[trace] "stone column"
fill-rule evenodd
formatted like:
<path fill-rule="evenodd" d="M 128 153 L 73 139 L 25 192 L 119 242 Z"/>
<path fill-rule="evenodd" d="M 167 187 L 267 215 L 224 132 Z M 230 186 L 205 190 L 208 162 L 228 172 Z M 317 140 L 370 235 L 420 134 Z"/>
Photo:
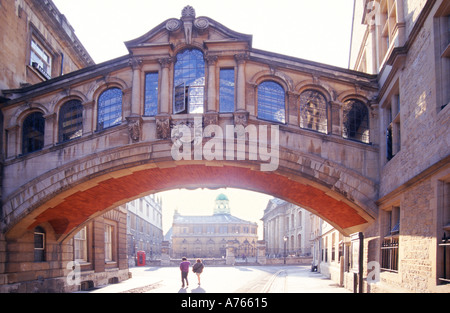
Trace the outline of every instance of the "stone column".
<path fill-rule="evenodd" d="M 204 126 L 213 125 L 218 125 L 218 120 L 219 115 L 217 108 L 217 104 L 216 67 L 217 62 L 218 58 L 217 56 L 207 56 L 206 61 L 208 65 L 208 74 L 207 105 L 206 110 L 204 116 Z"/>
<path fill-rule="evenodd" d="M 234 267 L 235 261 L 235 242 L 233 241 L 228 241 L 226 247 L 226 265 L 233 265 Z"/>
<path fill-rule="evenodd" d="M 246 111 L 245 96 L 246 81 L 245 74 L 245 64 L 248 57 L 246 54 L 236 54 L 235 57 L 238 66 L 237 83 L 237 103 L 236 110 L 239 111 Z"/>
<path fill-rule="evenodd" d="M 91 102 L 84 103 L 83 106 L 83 136 L 92 134 L 94 130 L 94 114 L 93 110 L 94 106 L 94 101 L 89 101 Z"/>
<path fill-rule="evenodd" d="M 170 262 L 169 247 L 169 242 L 167 241 L 162 241 L 161 248 L 161 266 L 170 266 Z"/>
<path fill-rule="evenodd" d="M 331 134 L 338 136 L 342 136 L 342 127 L 341 123 L 342 117 L 341 119 L 342 112 L 341 107 L 342 107 L 341 103 L 334 101 L 330 101 L 331 115 L 330 123 L 331 125 Z"/>
<path fill-rule="evenodd" d="M 169 114 L 170 110 L 169 111 L 170 105 L 170 95 L 169 72 L 169 68 L 171 64 L 174 60 L 171 58 L 162 58 L 164 59 L 159 59 L 159 62 L 161 66 L 161 84 L 160 99 L 160 103 L 159 114 Z"/>
<path fill-rule="evenodd" d="M 8 139 L 7 137 L 7 152 L 6 159 L 12 158 L 16 157 L 19 153 L 20 149 L 20 139 L 19 141 L 20 127 L 17 125 L 14 126 L 9 128 L 7 128 Z"/>
<path fill-rule="evenodd" d="M 44 148 L 50 147 L 54 145 L 55 141 L 55 131 L 56 113 L 52 113 L 54 114 L 49 114 L 44 116 L 45 120 L 44 142 Z"/>
<path fill-rule="evenodd" d="M 132 67 L 133 71 L 132 96 L 131 94 L 131 116 L 140 116 L 141 114 L 141 77 L 142 59 L 137 58 L 134 58 L 130 59 L 130 67 Z"/>
<path fill-rule="evenodd" d="M 173 58 L 164 58 L 159 60 L 161 67 L 161 71 L 160 104 L 159 113 L 156 117 L 156 138 L 165 140 L 166 139 L 170 139 L 171 135 L 170 124 L 170 95 L 169 72 L 169 68 L 170 64 L 174 61 Z"/>
<path fill-rule="evenodd" d="M 260 240 L 258 241 L 257 242 L 257 263 L 261 265 L 266 265 L 266 243 L 264 240 Z"/>
<path fill-rule="evenodd" d="M 287 119 L 287 123 L 290 125 L 297 126 L 299 125 L 299 107 L 298 103 L 299 95 L 298 93 L 288 91 L 287 93 L 288 99 L 288 108 L 286 114 Z"/>
<path fill-rule="evenodd" d="M 207 56 L 206 59 L 208 66 L 208 87 L 207 94 L 208 92 L 207 101 L 207 108 L 206 112 L 217 112 L 216 101 L 217 103 L 216 96 L 216 66 L 218 58 L 217 56 Z"/>

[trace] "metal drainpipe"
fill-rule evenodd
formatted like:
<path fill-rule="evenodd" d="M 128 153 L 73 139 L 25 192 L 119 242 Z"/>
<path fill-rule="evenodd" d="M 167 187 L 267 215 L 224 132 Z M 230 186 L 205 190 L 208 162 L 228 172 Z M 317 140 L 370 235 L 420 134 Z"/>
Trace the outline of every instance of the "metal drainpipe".
<path fill-rule="evenodd" d="M 359 235 L 359 268 L 358 287 L 358 291 L 359 293 L 363 293 L 363 270 L 364 252 L 363 253 L 364 245 L 364 235 L 361 231 L 358 235 Z"/>
<path fill-rule="evenodd" d="M 64 68 L 64 53 L 61 52 L 60 54 L 61 56 L 61 61 L 60 76 L 64 75 L 63 74 Z"/>

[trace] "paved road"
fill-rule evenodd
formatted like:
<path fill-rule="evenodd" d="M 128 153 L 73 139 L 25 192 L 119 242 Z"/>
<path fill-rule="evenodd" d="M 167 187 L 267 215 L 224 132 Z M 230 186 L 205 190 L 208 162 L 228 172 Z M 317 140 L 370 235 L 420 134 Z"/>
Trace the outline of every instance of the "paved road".
<path fill-rule="evenodd" d="M 319 273 L 312 273 L 309 266 L 237 266 L 235 267 L 206 267 L 201 277 L 201 286 L 198 285 L 196 275 L 191 272 L 188 277 L 190 284 L 188 288 L 181 288 L 181 282 L 179 269 L 175 267 L 148 267 L 130 268 L 133 278 L 118 284 L 110 285 L 91 291 L 91 293 L 121 293 L 125 292 L 132 293 L 319 293 L 351 293 L 343 288 L 339 288 L 336 284 Z"/>

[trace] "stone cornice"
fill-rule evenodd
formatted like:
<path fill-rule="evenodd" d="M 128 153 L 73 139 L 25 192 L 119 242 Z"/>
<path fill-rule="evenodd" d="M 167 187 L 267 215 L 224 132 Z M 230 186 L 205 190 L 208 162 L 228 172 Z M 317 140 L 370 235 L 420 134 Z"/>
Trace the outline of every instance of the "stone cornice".
<path fill-rule="evenodd" d="M 55 32 L 59 37 L 66 40 L 68 44 L 67 44 L 66 48 L 72 50 L 75 56 L 77 56 L 82 63 L 84 68 L 85 67 L 96 64 L 86 49 L 77 37 L 73 28 L 67 20 L 63 13 L 62 15 L 52 0 L 40 1 L 42 0 L 28 0 L 35 11 L 42 16 L 42 20 L 48 23 L 52 26 L 51 31 Z"/>

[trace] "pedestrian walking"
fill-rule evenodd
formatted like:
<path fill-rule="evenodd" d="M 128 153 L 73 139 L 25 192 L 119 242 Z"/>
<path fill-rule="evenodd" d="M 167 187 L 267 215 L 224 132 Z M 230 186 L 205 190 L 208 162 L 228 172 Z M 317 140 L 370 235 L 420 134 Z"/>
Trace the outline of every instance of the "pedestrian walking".
<path fill-rule="evenodd" d="M 186 287 L 185 286 L 185 281 L 188 288 L 189 287 L 188 276 L 190 263 L 185 256 L 184 258 L 183 256 L 182 261 L 180 264 L 181 278 L 182 284 L 182 288 Z"/>
<path fill-rule="evenodd" d="M 200 276 L 203 271 L 204 267 L 204 265 L 201 260 L 202 259 L 197 259 L 196 262 L 193 267 L 193 272 L 197 275 L 198 279 L 198 285 L 200 285 Z"/>

